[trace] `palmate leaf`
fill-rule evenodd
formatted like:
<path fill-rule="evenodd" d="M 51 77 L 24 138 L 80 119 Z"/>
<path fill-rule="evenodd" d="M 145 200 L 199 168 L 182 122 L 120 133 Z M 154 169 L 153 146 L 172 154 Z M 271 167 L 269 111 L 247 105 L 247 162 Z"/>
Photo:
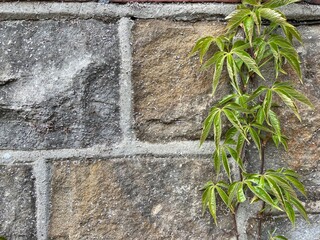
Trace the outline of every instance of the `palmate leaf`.
<path fill-rule="evenodd" d="M 294 197 L 291 197 L 290 201 L 292 205 L 296 208 L 306 221 L 309 221 L 309 219 L 307 215 L 307 213 L 304 207 L 298 199 Z"/>
<path fill-rule="evenodd" d="M 205 186 L 200 190 L 203 190 L 202 199 L 202 205 L 203 215 L 208 207 L 210 213 L 212 216 L 216 225 L 217 225 L 217 210 L 216 212 L 217 206 L 216 202 L 217 200 L 217 195 L 221 198 L 224 203 L 228 206 L 228 198 L 229 198 L 227 194 L 222 188 L 229 188 L 229 185 L 222 181 L 220 181 L 215 184 L 211 181 L 210 181 L 205 184 Z M 234 210 L 233 206 L 229 206 L 229 209 L 233 212 L 235 211 Z"/>
<path fill-rule="evenodd" d="M 285 57 L 288 62 L 295 71 L 297 74 L 301 82 L 302 82 L 302 74 L 300 66 L 300 61 L 297 54 L 291 52 L 287 50 L 289 49 L 283 49 L 279 51 L 280 55 Z"/>
<path fill-rule="evenodd" d="M 293 35 L 301 44 L 302 42 L 301 36 L 300 34 L 294 26 L 286 22 L 282 24 L 281 23 L 281 27 L 286 36 L 288 40 L 292 43 L 293 39 Z"/>
<path fill-rule="evenodd" d="M 203 124 L 203 128 L 200 140 L 200 146 L 201 146 L 208 136 L 209 133 L 212 127 L 214 119 L 215 116 L 218 111 L 218 109 L 217 108 L 213 108 L 205 120 Z"/>
<path fill-rule="evenodd" d="M 233 53 L 241 59 L 248 68 L 249 70 L 254 72 L 263 79 L 265 79 L 264 78 L 261 73 L 257 65 L 257 64 L 253 58 L 246 52 L 242 50 L 233 49 L 232 52 Z"/>
<path fill-rule="evenodd" d="M 200 58 L 200 62 L 202 62 L 204 56 L 208 50 L 211 44 L 215 39 L 215 38 L 211 36 L 207 36 L 198 40 L 195 45 L 191 51 L 189 55 L 189 57 L 193 55 L 194 54 L 199 51 Z"/>
<path fill-rule="evenodd" d="M 238 28 L 245 18 L 251 14 L 251 10 L 246 8 L 244 9 L 238 9 L 234 11 L 225 18 L 227 20 L 228 20 L 227 28 L 228 32 L 235 30 L 237 28 Z"/>
<path fill-rule="evenodd" d="M 272 23 L 275 23 L 280 25 L 286 23 L 286 19 L 284 18 L 282 14 L 275 10 L 270 8 L 260 8 L 256 11 L 258 11 L 261 17 L 268 20 Z"/>
<path fill-rule="evenodd" d="M 271 206 L 276 209 L 280 211 L 283 211 L 276 203 L 268 193 L 266 190 L 259 186 L 253 186 L 250 181 L 246 181 L 246 184 L 253 194 L 259 198 L 263 201 Z"/>
<path fill-rule="evenodd" d="M 314 108 L 313 104 L 312 104 L 308 98 L 298 91 L 294 89 L 294 88 L 290 83 L 286 82 L 275 82 L 273 86 L 273 89 L 277 90 L 281 90 L 287 94 L 288 95 L 295 100 L 296 100 L 310 107 L 310 108 Z"/>

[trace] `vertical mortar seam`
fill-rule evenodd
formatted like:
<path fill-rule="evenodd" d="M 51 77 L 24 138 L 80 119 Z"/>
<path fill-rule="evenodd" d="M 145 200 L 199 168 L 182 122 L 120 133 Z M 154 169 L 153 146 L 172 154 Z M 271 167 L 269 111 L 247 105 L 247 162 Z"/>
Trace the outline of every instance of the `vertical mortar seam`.
<path fill-rule="evenodd" d="M 120 18 L 118 25 L 119 48 L 120 54 L 120 76 L 119 83 L 120 87 L 119 90 L 120 120 L 120 128 L 122 132 L 123 136 L 123 141 L 126 142 L 133 141 L 135 138 L 134 134 L 132 131 L 133 113 L 132 106 L 132 85 L 131 81 L 132 65 L 132 52 L 130 40 L 131 40 L 131 30 L 133 25 L 133 21 L 129 18 Z"/>
<path fill-rule="evenodd" d="M 35 177 L 36 204 L 36 220 L 37 240 L 44 240 L 48 239 L 49 211 L 49 205 L 50 191 L 49 187 L 50 173 L 50 168 L 49 163 L 47 163 L 45 159 L 40 159 L 35 161 L 33 169 Z"/>

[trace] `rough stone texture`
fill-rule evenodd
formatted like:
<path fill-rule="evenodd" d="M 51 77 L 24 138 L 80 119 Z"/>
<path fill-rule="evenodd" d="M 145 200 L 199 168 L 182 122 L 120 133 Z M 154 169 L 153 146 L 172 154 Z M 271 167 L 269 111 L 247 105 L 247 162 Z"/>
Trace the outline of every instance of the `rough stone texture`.
<path fill-rule="evenodd" d="M 26 239 L 36 239 L 36 230 L 35 207 L 34 184 L 32 173 L 32 166 L 4 166 L 0 165 L 0 236 L 4 236 L 8 239 L 15 239 L 19 240 Z"/>
<path fill-rule="evenodd" d="M 229 90 L 223 82 L 214 99 L 211 94 L 212 71 L 200 73 L 199 59 L 197 57 L 187 58 L 190 52 L 197 39 L 204 36 L 221 34 L 224 27 L 223 23 L 213 22 L 190 23 L 154 20 L 136 21 L 133 31 L 133 71 L 134 105 L 135 127 L 137 136 L 140 140 L 153 142 L 171 140 L 199 139 L 202 127 L 202 123 L 212 103 Z"/>
<path fill-rule="evenodd" d="M 0 22 L 0 29 L 1 33 L 0 40 L 0 94 L 0 149 L 38 149 L 84 147 L 99 143 L 108 143 L 116 141 L 120 135 L 119 127 L 118 90 L 119 58 L 117 32 L 117 25 L 93 20 L 55 21 L 24 21 Z"/>
<path fill-rule="evenodd" d="M 262 239 L 269 239 L 268 237 L 269 233 L 271 233 L 276 230 L 275 235 L 283 235 L 288 239 L 297 240 L 295 239 L 310 240 L 320 240 L 320 230 L 319 226 L 320 222 L 320 214 L 309 214 L 310 223 L 306 222 L 303 218 L 297 216 L 295 227 L 293 227 L 291 223 L 287 217 L 281 216 L 277 216 L 271 217 L 266 220 L 262 222 Z M 248 226 L 248 240 L 257 240 L 257 219 L 250 219 Z"/>
<path fill-rule="evenodd" d="M 54 162 L 52 170 L 52 209 L 49 234 L 49 239 L 193 239 L 213 239 L 217 240 L 234 239 L 234 233 L 232 217 L 225 212 L 220 211 L 219 220 L 220 227 L 215 227 L 207 213 L 205 217 L 201 217 L 201 197 L 200 186 L 210 178 L 212 170 L 210 160 L 198 159 L 170 158 L 166 159 L 146 158 L 132 158 L 128 159 L 80 160 Z"/>

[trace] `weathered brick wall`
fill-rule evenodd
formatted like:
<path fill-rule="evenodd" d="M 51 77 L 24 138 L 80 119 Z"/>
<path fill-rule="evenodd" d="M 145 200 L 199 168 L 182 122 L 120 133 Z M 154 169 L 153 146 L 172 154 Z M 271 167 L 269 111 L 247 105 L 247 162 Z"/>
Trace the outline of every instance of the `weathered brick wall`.
<path fill-rule="evenodd" d="M 187 56 L 196 39 L 206 35 L 216 35 L 222 32 L 224 27 L 223 17 L 233 10 L 236 5 L 212 4 L 132 4 L 124 5 L 93 3 L 17 3 L 0 3 L 0 204 L 0 234 L 12 239 L 236 239 L 236 228 L 242 239 L 257 239 L 257 221 L 254 206 L 245 205 L 239 209 L 236 226 L 231 215 L 221 207 L 218 227 L 214 226 L 209 214 L 201 216 L 201 185 L 214 176 L 210 159 L 213 150 L 210 141 L 199 147 L 201 124 L 211 104 L 230 89 L 222 85 L 215 99 L 211 97 L 211 72 L 199 72 L 198 58 Z M 316 107 L 314 111 L 302 109 L 304 121 L 300 125 L 288 111 L 282 111 L 287 136 L 292 136 L 289 142 L 290 148 L 288 154 L 269 147 L 267 154 L 267 164 L 273 166 L 289 166 L 301 173 L 309 192 L 309 199 L 305 201 L 311 220 L 311 225 L 299 219 L 296 228 L 292 229 L 284 215 L 270 216 L 263 225 L 263 240 L 270 226 L 292 239 L 320 240 L 320 165 L 319 114 L 320 96 L 319 82 L 320 78 L 320 6 L 296 5 L 285 10 L 286 14 L 300 24 L 299 29 L 303 33 L 305 45 L 298 48 L 302 61 L 305 83 L 300 89 L 307 94 Z"/>

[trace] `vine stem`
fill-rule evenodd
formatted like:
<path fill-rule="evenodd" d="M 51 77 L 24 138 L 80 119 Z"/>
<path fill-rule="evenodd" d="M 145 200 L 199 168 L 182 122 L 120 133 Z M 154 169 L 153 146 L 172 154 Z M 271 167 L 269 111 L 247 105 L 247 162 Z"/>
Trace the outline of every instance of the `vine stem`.
<path fill-rule="evenodd" d="M 263 215 L 263 211 L 265 207 L 265 202 L 263 202 L 261 208 L 261 209 L 258 213 L 258 240 L 261 240 L 262 234 L 262 225 Z M 266 142 L 264 142 L 261 147 L 261 161 L 260 170 L 260 174 L 262 174 L 264 173 L 265 161 L 265 152 Z"/>
<path fill-rule="evenodd" d="M 234 223 L 236 234 L 236 240 L 239 240 L 239 236 L 240 236 L 238 231 L 237 218 L 237 212 L 239 205 L 238 203 L 235 208 L 235 210 L 233 216 Z"/>

